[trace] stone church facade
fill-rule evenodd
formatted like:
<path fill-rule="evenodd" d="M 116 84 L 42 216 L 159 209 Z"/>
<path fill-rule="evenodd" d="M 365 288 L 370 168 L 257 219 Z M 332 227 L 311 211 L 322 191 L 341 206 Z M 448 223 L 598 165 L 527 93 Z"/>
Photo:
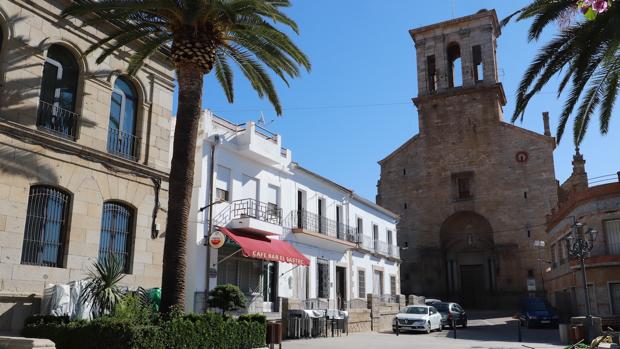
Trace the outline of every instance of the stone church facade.
<path fill-rule="evenodd" d="M 495 10 L 483 10 L 475 14 L 411 30 L 417 54 L 418 95 L 413 101 L 419 113 L 419 133 L 381 161 L 381 177 L 378 183 L 377 203 L 400 215 L 399 242 L 402 247 L 401 286 L 403 294 L 417 294 L 461 302 L 470 307 L 513 306 L 519 296 L 542 290 L 540 258 L 544 251 L 536 246 L 535 241 L 545 239 L 545 217 L 557 201 L 558 189 L 554 173 L 553 154 L 555 142 L 548 129 L 548 119 L 545 115 L 545 134 L 540 134 L 503 122 L 503 110 L 506 100 L 498 74 L 496 55 L 497 40 L 501 33 Z"/>

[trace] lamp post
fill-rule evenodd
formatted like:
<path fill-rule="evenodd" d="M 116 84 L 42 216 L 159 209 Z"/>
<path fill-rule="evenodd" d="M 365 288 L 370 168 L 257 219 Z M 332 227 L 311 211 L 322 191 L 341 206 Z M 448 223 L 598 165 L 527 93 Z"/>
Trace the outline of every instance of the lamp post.
<path fill-rule="evenodd" d="M 597 230 L 590 228 L 584 234 L 584 226 L 573 217 L 574 221 L 572 233 L 566 237 L 568 251 L 569 255 L 579 259 L 580 263 L 582 281 L 584 288 L 586 311 L 586 322 L 587 340 L 591 342 L 592 322 L 592 317 L 589 299 L 589 293 L 587 283 L 585 264 L 585 260 L 589 255 L 593 248 L 597 233 Z"/>

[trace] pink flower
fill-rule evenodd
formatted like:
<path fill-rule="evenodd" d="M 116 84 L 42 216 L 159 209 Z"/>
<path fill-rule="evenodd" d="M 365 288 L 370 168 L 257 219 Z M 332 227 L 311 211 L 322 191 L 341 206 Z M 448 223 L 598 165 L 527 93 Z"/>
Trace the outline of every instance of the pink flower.
<path fill-rule="evenodd" d="M 594 0 L 592 4 L 592 6 L 593 10 L 599 13 L 603 13 L 603 12 L 607 11 L 608 7 L 608 1 L 606 0 Z"/>

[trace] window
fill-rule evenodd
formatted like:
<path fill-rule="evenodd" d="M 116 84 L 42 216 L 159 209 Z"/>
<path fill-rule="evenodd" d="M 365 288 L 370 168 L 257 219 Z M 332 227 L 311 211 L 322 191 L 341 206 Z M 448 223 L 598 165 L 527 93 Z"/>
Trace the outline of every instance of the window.
<path fill-rule="evenodd" d="M 474 82 L 479 82 L 483 81 L 484 77 L 484 70 L 482 58 L 481 48 L 480 44 L 472 47 L 473 65 L 474 67 L 473 71 L 474 77 Z"/>
<path fill-rule="evenodd" d="M 358 297 L 361 298 L 366 298 L 366 287 L 365 274 L 365 270 L 358 270 Z"/>
<path fill-rule="evenodd" d="M 103 206 L 101 233 L 99 248 L 99 260 L 104 261 L 105 259 L 113 257 L 118 262 L 122 264 L 125 273 L 130 273 L 131 253 L 133 222 L 133 210 L 129 207 L 123 204 L 116 202 L 105 202 Z"/>
<path fill-rule="evenodd" d="M 387 236 L 388 254 L 392 256 L 395 254 L 394 251 L 397 247 L 393 246 L 393 239 L 392 232 L 391 230 L 387 230 L 386 234 Z"/>
<path fill-rule="evenodd" d="M 229 194 L 230 193 L 226 190 L 218 188 L 216 188 L 215 196 L 215 200 L 218 201 L 230 201 Z"/>
<path fill-rule="evenodd" d="M 473 172 L 464 172 L 460 173 L 452 174 L 453 180 L 453 190 L 454 196 L 456 200 L 468 200 L 473 198 Z"/>
<path fill-rule="evenodd" d="M 462 86 L 462 78 L 461 55 L 460 46 L 456 43 L 452 43 L 447 47 L 448 67 L 448 83 L 449 87 L 458 87 Z"/>
<path fill-rule="evenodd" d="M 470 190 L 470 185 L 469 178 L 463 177 L 464 178 L 459 178 L 457 179 L 458 183 L 458 198 L 461 199 L 466 199 L 470 198 L 471 195 Z"/>
<path fill-rule="evenodd" d="M 339 238 L 343 238 L 344 231 L 344 227 L 342 223 L 342 206 L 338 205 L 336 207 L 336 227 L 337 237 Z"/>
<path fill-rule="evenodd" d="M 611 255 L 620 255 L 620 220 L 614 220 L 610 221 L 605 221 L 605 230 L 607 239 L 608 253 Z"/>
<path fill-rule="evenodd" d="M 378 296 L 380 296 L 384 294 L 383 280 L 383 272 L 375 269 L 374 274 L 374 280 L 373 295 Z"/>
<path fill-rule="evenodd" d="M 318 216 L 317 214 L 318 223 L 317 221 L 318 227 L 318 232 L 321 233 L 325 233 L 325 226 L 326 222 L 323 216 L 324 208 L 324 201 L 322 198 L 318 198 L 317 203 L 317 210 Z"/>
<path fill-rule="evenodd" d="M 379 249 L 378 248 L 379 240 L 379 229 L 378 225 L 374 224 L 373 225 L 373 245 L 375 250 Z"/>
<path fill-rule="evenodd" d="M 611 302 L 612 314 L 616 315 L 620 315 L 620 283 L 609 283 L 609 287 L 610 297 Z"/>
<path fill-rule="evenodd" d="M 36 185 L 30 188 L 25 229 L 21 260 L 21 264 L 55 267 L 63 267 L 64 248 L 67 231 L 70 206 L 70 198 L 69 194 L 59 189 L 53 187 Z"/>
<path fill-rule="evenodd" d="M 306 215 L 304 211 L 306 206 L 305 203 L 306 196 L 304 191 L 298 189 L 297 194 L 297 228 L 303 228 L 305 224 Z"/>
<path fill-rule="evenodd" d="M 119 77 L 115 82 L 111 100 L 108 139 L 108 152 L 135 161 L 138 159 L 138 147 L 140 139 L 136 135 L 136 124 L 138 101 L 138 96 L 134 87 L 123 77 Z"/>
<path fill-rule="evenodd" d="M 50 45 L 44 65 L 41 90 L 37 118 L 37 126 L 40 128 L 59 136 L 75 140 L 77 134 L 78 116 L 75 112 L 77 89 L 79 70 L 78 65 L 73 55 L 65 48 L 59 45 Z"/>
<path fill-rule="evenodd" d="M 218 165 L 217 168 L 215 183 L 215 201 L 230 201 L 230 193 L 231 171 L 230 169 L 220 165 Z"/>
<path fill-rule="evenodd" d="M 363 234 L 363 219 L 361 218 L 357 218 L 357 230 L 358 236 L 362 236 Z"/>
<path fill-rule="evenodd" d="M 397 294 L 396 287 L 396 277 L 395 275 L 391 275 L 390 278 L 390 291 L 392 296 L 394 296 Z"/>
<path fill-rule="evenodd" d="M 280 224 L 280 211 L 279 207 L 280 187 L 270 184 L 269 184 L 267 188 L 266 196 L 268 221 L 276 224 Z"/>
<path fill-rule="evenodd" d="M 327 260 L 317 259 L 317 263 L 318 271 L 317 275 L 318 277 L 318 298 L 329 298 L 330 281 L 329 272 L 329 263 Z"/>
<path fill-rule="evenodd" d="M 428 87 L 429 93 L 434 93 L 437 89 L 437 79 L 436 66 L 435 57 L 436 56 L 432 55 L 427 57 L 427 71 Z"/>

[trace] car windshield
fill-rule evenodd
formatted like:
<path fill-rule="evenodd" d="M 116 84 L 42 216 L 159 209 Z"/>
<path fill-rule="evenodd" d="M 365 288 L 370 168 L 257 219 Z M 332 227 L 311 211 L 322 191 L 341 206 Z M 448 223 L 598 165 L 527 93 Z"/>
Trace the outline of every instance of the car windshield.
<path fill-rule="evenodd" d="M 539 303 L 538 302 L 534 303 L 529 303 L 527 307 L 528 310 L 533 311 L 542 311 L 547 310 L 547 306 L 543 303 Z"/>
<path fill-rule="evenodd" d="M 436 303 L 432 305 L 440 312 L 448 312 L 449 310 L 449 303 Z"/>
<path fill-rule="evenodd" d="M 412 307 L 409 307 L 405 308 L 401 311 L 402 313 L 411 314 L 428 314 L 428 308 L 424 307 L 421 307 L 416 306 Z"/>

